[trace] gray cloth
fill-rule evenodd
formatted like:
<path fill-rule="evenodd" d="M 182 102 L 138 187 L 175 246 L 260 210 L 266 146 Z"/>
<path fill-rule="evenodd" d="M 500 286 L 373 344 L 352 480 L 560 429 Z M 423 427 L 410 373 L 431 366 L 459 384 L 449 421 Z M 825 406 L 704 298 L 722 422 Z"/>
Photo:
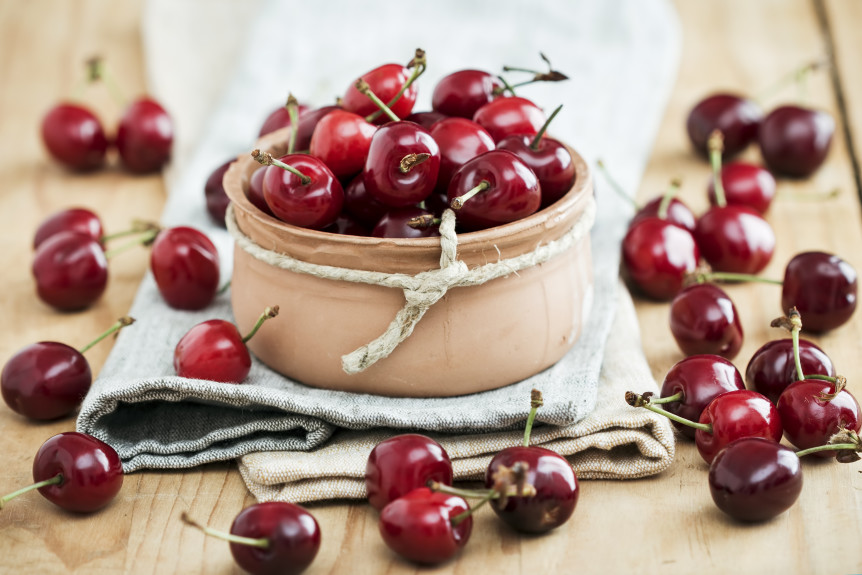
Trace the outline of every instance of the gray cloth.
<path fill-rule="evenodd" d="M 503 63 L 526 65 L 540 49 L 574 79 L 564 83 L 524 88 L 523 94 L 550 108 L 562 101 L 566 105 L 552 128 L 555 135 L 583 151 L 601 154 L 624 184 L 632 188 L 644 166 L 676 68 L 679 38 L 674 15 L 664 0 L 578 3 L 559 12 L 557 2 L 445 1 L 435 5 L 434 15 L 403 26 L 406 16 L 382 10 L 374 23 L 388 32 L 385 38 L 358 37 L 348 13 L 361 9 L 348 1 L 287 6 L 275 1 L 264 2 L 257 18 L 244 18 L 250 27 L 230 36 L 213 34 L 220 22 L 199 24 L 200 11 L 191 11 L 185 3 L 155 0 L 146 5 L 144 34 L 153 91 L 177 119 L 179 134 L 203 136 L 178 140 L 163 223 L 192 225 L 206 232 L 218 246 L 226 278 L 233 258 L 230 238 L 208 220 L 203 203 L 203 183 L 211 170 L 231 155 L 250 150 L 263 117 L 283 99 L 288 86 L 302 99 L 322 104 L 364 70 L 386 61 L 407 59 L 418 44 L 428 52 L 430 70 L 420 81 L 423 92 L 416 110 L 429 108 L 431 87 L 446 73 L 469 66 L 497 70 Z M 77 427 L 113 445 L 128 472 L 146 468 L 183 468 L 260 451 L 313 449 L 325 443 L 336 429 L 407 428 L 453 433 L 508 429 L 525 419 L 524 400 L 533 386 L 543 390 L 546 402 L 537 420 L 551 425 L 569 425 L 584 418 L 595 406 L 603 351 L 614 314 L 620 239 L 631 211 L 628 204 L 612 194 L 601 193 L 592 237 L 596 293 L 589 321 L 579 342 L 559 364 L 521 383 L 469 397 L 422 399 L 391 398 L 316 389 L 288 380 L 255 361 L 246 383 L 239 385 L 187 380 L 173 376 L 172 357 L 175 344 L 191 326 L 207 319 L 232 317 L 227 295 L 201 312 L 175 311 L 162 302 L 150 274 L 144 280 L 130 312 L 139 322 L 121 333 L 110 356 L 82 406 Z M 224 66 L 222 61 L 206 57 L 207 45 L 245 42 L 226 86 L 213 87 L 219 97 L 197 91 L 196 77 Z M 315 21 L 333 17 L 327 37 L 314 34 Z M 307 24 L 285 34 L 284 23 L 299 18 Z M 478 20 L 495 34 L 476 34 L 474 27 Z"/>

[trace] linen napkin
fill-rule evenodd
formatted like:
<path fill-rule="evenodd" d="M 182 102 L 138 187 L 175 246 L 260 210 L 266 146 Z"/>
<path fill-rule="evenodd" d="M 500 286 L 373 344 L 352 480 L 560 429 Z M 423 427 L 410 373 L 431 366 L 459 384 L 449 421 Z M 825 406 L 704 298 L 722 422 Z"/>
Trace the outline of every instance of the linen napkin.
<path fill-rule="evenodd" d="M 549 0 L 535 2 L 442 0 L 420 18 L 389 9 L 392 4 L 357 5 L 348 1 L 291 4 L 271 0 L 255 3 L 255 14 L 240 2 L 180 3 L 152 0 L 145 5 L 143 36 L 151 90 L 178 122 L 175 156 L 166 180 L 170 191 L 162 223 L 192 225 L 208 233 L 219 248 L 225 279 L 230 275 L 232 239 L 208 219 L 203 202 L 202 184 L 211 171 L 229 157 L 250 151 L 262 119 L 283 101 L 289 88 L 302 100 L 326 105 L 361 72 L 387 61 L 408 60 L 417 46 L 428 52 L 429 70 L 422 79 L 418 109 L 429 109 L 431 87 L 445 74 L 468 66 L 498 71 L 502 63 L 528 67 L 542 49 L 572 81 L 525 88 L 523 94 L 551 107 L 563 101 L 565 108 L 555 121 L 554 134 L 585 153 L 601 153 L 623 183 L 632 189 L 644 166 L 676 68 L 680 40 L 674 14 L 665 0 L 588 1 L 566 6 Z M 267 475 L 276 486 L 284 481 L 273 464 L 255 466 L 257 452 L 310 452 L 320 462 L 316 477 L 356 477 L 356 467 L 342 458 L 324 459 L 318 450 L 340 446 L 356 456 L 377 437 L 405 428 L 447 434 L 465 475 L 479 468 L 463 456 L 487 454 L 512 435 L 488 433 L 518 428 L 526 418 L 529 390 L 537 386 L 546 397 L 537 421 L 551 425 L 536 430 L 536 438 L 568 453 L 581 452 L 585 462 L 597 455 L 592 447 L 608 451 L 593 465 L 595 476 L 632 477 L 666 468 L 674 450 L 667 423 L 628 408 L 618 395 L 622 411 L 607 409 L 608 375 L 628 363 L 643 368 L 626 376 L 638 390 L 654 387 L 637 341 L 631 339 L 613 361 L 604 352 L 617 304 L 619 245 L 631 207 L 614 195 L 601 193 L 592 238 L 595 282 L 593 307 L 583 336 L 567 356 L 547 371 L 512 386 L 471 396 L 425 399 L 390 398 L 314 389 L 282 377 L 256 361 L 245 385 L 230 385 L 175 377 L 171 363 L 174 345 L 191 326 L 206 319 L 232 317 L 226 295 L 202 312 L 172 311 L 161 300 L 150 274 L 144 279 L 130 313 L 140 317 L 133 330 L 125 330 L 84 402 L 77 428 L 105 440 L 118 451 L 126 472 L 149 468 L 181 468 L 244 456 L 242 470 L 253 490 Z M 617 321 L 636 326 L 630 303 Z M 359 496 L 353 490 L 331 496 Z M 374 11 L 373 22 L 362 16 Z M 294 464 L 282 459 L 281 469 Z"/>

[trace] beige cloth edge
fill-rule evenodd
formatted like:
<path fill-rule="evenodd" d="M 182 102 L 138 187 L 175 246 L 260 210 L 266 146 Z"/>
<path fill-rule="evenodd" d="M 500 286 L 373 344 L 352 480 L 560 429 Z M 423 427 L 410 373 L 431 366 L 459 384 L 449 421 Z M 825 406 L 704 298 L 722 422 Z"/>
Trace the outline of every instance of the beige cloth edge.
<path fill-rule="evenodd" d="M 642 352 L 636 313 L 629 292 L 622 285 L 618 289 L 618 304 L 601 371 L 596 409 L 583 420 L 565 427 L 542 426 L 533 430 L 532 443 L 551 449 L 567 457 L 580 479 L 633 479 L 660 473 L 671 464 L 675 451 L 674 433 L 668 419 L 647 411 L 632 408 L 624 402 L 624 391 L 659 391 Z M 310 452 L 285 451 L 252 453 L 239 460 L 239 470 L 250 492 L 260 501 L 288 501 L 300 503 L 340 499 L 362 499 L 366 497 L 364 481 L 365 464 L 371 450 L 378 442 L 400 432 L 389 428 L 369 431 L 339 431 L 325 446 Z M 456 480 L 479 480 L 494 454 L 506 447 L 521 444 L 523 431 L 505 431 L 486 434 L 457 435 L 429 434 L 442 444 L 452 459 Z M 529 398 L 525 397 L 524 419 L 529 411 Z"/>

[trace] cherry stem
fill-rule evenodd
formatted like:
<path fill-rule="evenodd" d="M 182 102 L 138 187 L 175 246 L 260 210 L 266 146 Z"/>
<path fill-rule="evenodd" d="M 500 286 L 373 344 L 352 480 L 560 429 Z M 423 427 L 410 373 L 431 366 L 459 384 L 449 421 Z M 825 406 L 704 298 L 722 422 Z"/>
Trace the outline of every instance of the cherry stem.
<path fill-rule="evenodd" d="M 677 195 L 681 186 L 681 180 L 675 179 L 671 181 L 668 189 L 663 196 L 657 211 L 657 217 L 663 220 L 667 219 L 669 207 L 672 201 Z"/>
<path fill-rule="evenodd" d="M 794 306 L 789 313 L 789 318 L 791 325 L 791 334 L 795 367 L 798 379 L 801 381 L 805 379 L 805 377 L 801 363 L 799 347 L 799 336 L 802 326 L 801 317 L 797 309 Z"/>
<path fill-rule="evenodd" d="M 105 252 L 105 256 L 108 260 L 115 256 L 139 245 L 148 246 L 153 242 L 160 231 L 160 228 L 156 227 L 156 228 L 148 230 L 137 238 L 116 248 L 109 250 Z"/>
<path fill-rule="evenodd" d="M 684 400 L 684 393 L 681 391 L 671 396 L 656 398 L 650 397 L 649 402 L 654 405 L 658 404 L 662 404 L 675 402 Z"/>
<path fill-rule="evenodd" d="M 469 517 L 492 499 L 495 498 L 496 492 L 490 491 L 474 506 L 462 512 L 454 517 L 450 520 L 453 527 L 458 525 Z"/>
<path fill-rule="evenodd" d="M 806 64 L 801 67 L 786 74 L 768 88 L 760 93 L 755 99 L 760 102 L 771 97 L 788 85 L 792 83 L 798 84 L 806 79 L 809 73 L 829 66 L 830 62 L 828 58 L 822 59 L 813 61 Z"/>
<path fill-rule="evenodd" d="M 709 272 L 696 274 L 698 283 L 703 283 L 707 281 L 719 281 L 742 282 L 750 281 L 753 282 L 777 285 L 783 285 L 783 281 L 768 278 L 764 278 L 756 275 L 730 272 L 715 272 L 711 271 Z"/>
<path fill-rule="evenodd" d="M 433 226 L 439 226 L 442 222 L 441 218 L 437 218 L 430 214 L 419 215 L 408 220 L 407 225 L 414 229 L 427 229 Z"/>
<path fill-rule="evenodd" d="M 698 423 L 682 417 L 650 404 L 650 396 L 639 395 L 633 392 L 627 391 L 625 395 L 627 403 L 633 407 L 640 407 L 645 408 L 653 412 L 666 417 L 671 420 L 708 433 L 712 434 L 712 425 L 708 424 Z"/>
<path fill-rule="evenodd" d="M 223 286 L 218 289 L 217 294 L 220 295 L 225 293 L 230 288 L 231 284 L 231 280 L 228 280 Z"/>
<path fill-rule="evenodd" d="M 495 88 L 492 92 L 493 95 L 498 96 L 502 94 L 508 90 L 512 96 L 517 96 L 514 89 L 503 76 L 498 75 L 497 77 L 503 85 L 502 87 Z"/>
<path fill-rule="evenodd" d="M 596 163 L 600 171 L 613 190 L 632 205 L 635 211 L 639 211 L 641 207 L 639 203 L 623 189 L 621 185 L 612 177 L 609 171 L 604 164 L 603 160 L 599 159 Z"/>
<path fill-rule="evenodd" d="M 412 72 L 410 76 L 401 87 L 399 91 L 386 105 L 390 108 L 401 98 L 406 91 L 425 71 L 427 66 L 427 62 L 424 50 L 417 48 L 413 59 L 408 63 L 407 68 L 412 68 Z M 370 122 L 372 122 L 385 112 L 381 109 L 373 113 L 366 118 Z"/>
<path fill-rule="evenodd" d="M 399 169 L 401 173 L 405 174 L 410 172 L 414 168 L 431 158 L 431 153 L 410 153 L 402 158 L 399 164 Z"/>
<path fill-rule="evenodd" d="M 539 72 L 534 70 L 518 67 L 504 66 L 502 71 L 507 72 L 513 71 L 516 72 L 523 72 L 530 73 L 534 75 L 532 79 L 512 85 L 507 84 L 501 76 L 500 78 L 506 86 L 502 89 L 495 89 L 493 92 L 494 95 L 500 95 L 503 91 L 508 90 L 514 95 L 513 88 L 527 85 L 538 82 L 555 82 L 567 80 L 568 76 L 558 71 L 553 69 L 550 61 L 544 53 L 540 52 L 540 58 L 548 65 L 548 72 Z"/>
<path fill-rule="evenodd" d="M 720 207 L 725 207 L 727 204 L 726 197 L 721 176 L 722 160 L 722 154 L 724 147 L 724 139 L 723 135 L 720 131 L 716 130 L 711 133 L 708 141 L 708 145 L 713 174 L 713 182 L 716 199 L 716 204 Z"/>
<path fill-rule="evenodd" d="M 273 157 L 271 153 L 267 152 L 262 152 L 258 149 L 256 149 L 251 152 L 252 157 L 260 164 L 266 166 L 276 166 L 285 170 L 299 177 L 302 185 L 306 185 L 311 182 L 311 178 L 301 172 L 297 169 Z"/>
<path fill-rule="evenodd" d="M 859 445 L 852 443 L 838 443 L 834 444 L 830 444 L 817 446 L 798 451 L 795 453 L 800 458 L 813 453 L 824 451 L 831 451 L 846 450 L 859 451 L 860 449 Z"/>
<path fill-rule="evenodd" d="M 242 339 L 243 343 L 247 343 L 257 332 L 266 320 L 276 317 L 279 312 L 279 307 L 277 306 L 267 307 L 257 320 L 250 332 Z"/>
<path fill-rule="evenodd" d="M 373 92 L 368 84 L 364 79 L 360 78 L 355 82 L 355 88 L 361 93 L 366 96 L 384 113 L 393 121 L 397 122 L 401 119 L 393 113 L 394 112 Z M 372 114 L 365 118 L 367 121 L 371 121 Z"/>
<path fill-rule="evenodd" d="M 530 144 L 530 148 L 535 151 L 538 151 L 538 146 L 548 127 L 551 122 L 560 111 L 563 106 L 562 104 L 557 107 L 547 119 L 543 125 Z"/>
<path fill-rule="evenodd" d="M 263 549 L 269 548 L 270 544 L 269 540 L 265 538 L 251 538 L 235 535 L 214 529 L 203 525 L 194 520 L 184 511 L 181 515 L 181 520 L 188 525 L 198 529 L 208 535 L 233 543 L 256 547 Z"/>
<path fill-rule="evenodd" d="M 543 404 L 543 398 L 541 392 L 534 388 L 531 392 L 531 407 L 525 427 L 523 446 L 526 447 L 530 447 L 530 438 L 533 426 L 538 410 Z"/>
<path fill-rule="evenodd" d="M 93 83 L 97 81 L 103 81 L 116 104 L 122 108 L 126 106 L 127 101 L 110 71 L 105 65 L 103 59 L 97 56 L 89 59 L 86 63 L 88 72 L 88 82 Z"/>
<path fill-rule="evenodd" d="M 291 92 L 290 92 L 285 106 L 287 110 L 290 120 L 290 134 L 289 136 L 287 154 L 293 154 L 295 149 L 298 127 L 298 102 Z"/>
<path fill-rule="evenodd" d="M 114 233 L 112 234 L 104 235 L 100 238 L 100 242 L 104 243 L 118 238 L 141 234 L 153 230 L 159 230 L 160 228 L 157 224 L 140 220 L 133 220 L 131 228 L 123 231 Z"/>
<path fill-rule="evenodd" d="M 461 497 L 466 499 L 475 498 L 485 498 L 488 494 L 492 494 L 492 498 L 500 496 L 495 490 L 490 489 L 474 490 L 457 488 L 431 480 L 427 483 L 428 488 L 432 491 L 444 493 Z"/>
<path fill-rule="evenodd" d="M 51 485 L 58 485 L 63 483 L 64 479 L 61 472 L 53 477 L 22 488 L 6 495 L 0 498 L 0 510 L 4 507 L 7 502 L 16 497 L 27 492 Z"/>
<path fill-rule="evenodd" d="M 122 329 L 122 328 L 133 324 L 136 320 L 129 316 L 122 317 L 109 328 L 95 339 L 77 351 L 82 354 L 84 353 L 104 339 Z"/>
<path fill-rule="evenodd" d="M 454 210 L 459 210 L 463 207 L 464 203 L 479 193 L 490 188 L 491 186 L 487 180 L 482 180 L 479 184 L 461 196 L 454 198 L 450 204 L 450 207 Z"/>

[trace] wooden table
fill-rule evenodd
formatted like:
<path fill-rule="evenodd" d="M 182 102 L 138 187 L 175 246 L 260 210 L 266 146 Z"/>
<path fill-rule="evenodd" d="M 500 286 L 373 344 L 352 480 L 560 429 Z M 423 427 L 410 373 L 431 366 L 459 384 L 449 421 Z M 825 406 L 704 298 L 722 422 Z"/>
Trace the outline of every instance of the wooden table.
<path fill-rule="evenodd" d="M 765 524 L 745 526 L 730 521 L 715 508 L 707 490 L 706 467 L 691 444 L 681 441 L 673 467 L 659 476 L 637 481 L 585 481 L 577 513 L 567 525 L 541 538 L 514 535 L 485 510 L 478 514 L 471 542 L 457 560 L 435 570 L 448 573 L 605 573 L 638 572 L 842 573 L 862 571 L 862 465 L 805 462 L 805 490 L 792 510 Z M 79 345 L 127 310 L 148 262 L 143 250 L 112 261 L 109 292 L 87 313 L 57 314 L 36 300 L 29 271 L 31 234 L 42 217 L 72 203 L 96 208 L 111 229 L 120 229 L 132 215 L 156 219 L 166 196 L 159 176 L 131 177 L 115 168 L 75 178 L 48 164 L 37 133 L 42 114 L 73 86 L 81 61 L 95 52 L 107 53 L 130 93 L 143 91 L 142 53 L 139 38 L 140 2 L 4 2 L 0 2 L 0 209 L 3 218 L 0 358 L 6 358 L 27 343 L 50 338 Z M 836 252 L 862 271 L 862 231 L 859 200 L 862 133 L 861 3 L 856 0 L 677 0 L 685 42 L 679 75 L 638 197 L 655 196 L 673 176 L 684 178 L 683 198 L 698 211 L 704 209 L 708 167 L 690 153 L 683 127 L 688 108 L 705 94 L 720 87 L 755 93 L 795 67 L 834 51 L 835 68 L 810 78 L 809 102 L 833 113 L 838 126 L 829 160 L 811 179 L 799 182 L 780 181 L 778 197 L 769 216 L 778 236 L 778 250 L 765 275 L 779 278 L 790 255 L 807 248 Z M 183 526 L 178 517 L 185 509 L 212 526 L 227 527 L 240 509 L 253 503 L 232 463 L 179 472 L 138 473 L 128 476 L 118 499 L 105 511 L 84 517 L 65 513 L 31 492 L 0 511 L 0 572 L 47 573 L 222 573 L 235 571 L 227 545 Z M 339 503 L 312 506 L 324 534 L 320 554 L 308 572 L 368 573 L 416 571 L 387 550 L 377 534 L 376 514 L 368 505 Z M 0 429 L 4 459 L 0 472 L 0 494 L 31 482 L 31 458 L 46 437 L 74 427 L 73 419 L 39 424 L 29 422 L 1 406 Z M 779 296 L 775 286 L 743 285 L 727 288 L 742 313 L 747 340 L 736 362 L 741 369 L 756 347 L 779 334 L 766 326 L 779 311 Z M 667 304 L 638 302 L 647 355 L 657 380 L 681 357 L 667 329 Z M 857 314 L 849 324 L 815 341 L 825 347 L 853 390 L 862 390 L 862 315 Z M 116 106 L 95 90 L 96 106 L 109 122 L 116 118 Z M 104 344 L 87 353 L 95 372 L 102 365 L 111 345 Z M 838 188 L 839 197 L 818 202 L 807 197 Z"/>

